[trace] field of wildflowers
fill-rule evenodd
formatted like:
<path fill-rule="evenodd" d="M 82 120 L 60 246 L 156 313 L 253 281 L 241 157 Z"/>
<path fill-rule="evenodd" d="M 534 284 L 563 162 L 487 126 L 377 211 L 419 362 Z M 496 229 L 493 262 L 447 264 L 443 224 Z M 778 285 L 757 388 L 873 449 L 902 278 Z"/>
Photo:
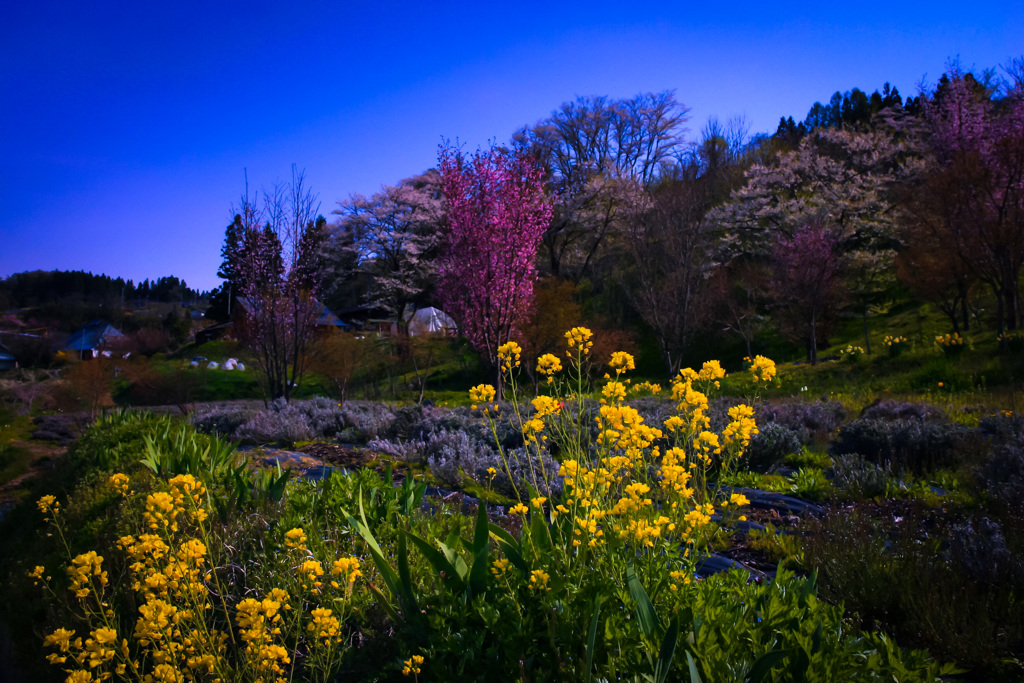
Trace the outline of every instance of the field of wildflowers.
<path fill-rule="evenodd" d="M 820 601 L 811 550 L 801 577 L 781 565 L 774 577 L 755 580 L 741 570 L 705 576 L 700 560 L 752 514 L 748 495 L 721 484 L 749 474 L 746 460 L 760 435 L 759 416 L 791 434 L 797 447 L 837 427 L 842 412 L 828 405 L 766 407 L 758 397 L 778 372 L 772 360 L 758 356 L 732 384 L 746 384 L 748 399 L 715 402 L 726 372 L 716 360 L 678 373 L 667 389 L 669 413 L 636 408 L 662 388 L 629 380 L 635 362 L 628 353 L 613 353 L 602 381 L 591 387 L 592 335 L 585 327 L 568 331 L 564 356 L 544 355 L 537 362 L 542 392 L 529 396 L 519 381 L 522 351 L 514 341 L 498 348 L 506 401 L 495 403 L 496 386 L 473 386 L 469 412 L 495 451 L 491 465 L 474 474 L 452 467 L 448 480 L 506 481 L 504 507 L 460 495 L 432 499 L 411 470 L 397 486 L 390 467 L 337 473 L 317 481 L 288 480 L 286 475 L 254 473 L 225 442 L 164 418 L 123 414 L 98 423 L 83 439 L 95 452 L 75 451 L 81 470 L 69 494 L 42 496 L 36 504 L 46 527 L 19 572 L 54 680 L 223 681 L 443 680 L 590 681 L 936 680 L 957 670 L 918 650 L 903 650 L 875 628 L 853 629 L 840 603 Z M 804 450 L 798 475 L 776 479 L 825 490 L 826 478 L 814 466 L 832 461 Z M 443 453 L 469 446 L 445 434 L 421 460 L 441 468 Z M 893 454 L 881 446 L 868 462 L 891 482 Z M 883 443 L 873 430 L 848 431 L 844 443 Z M 866 481 L 854 461 L 837 457 L 847 480 Z M 905 445 L 907 463 L 918 466 L 918 451 Z M 119 433 L 115 454 L 105 434 Z"/>

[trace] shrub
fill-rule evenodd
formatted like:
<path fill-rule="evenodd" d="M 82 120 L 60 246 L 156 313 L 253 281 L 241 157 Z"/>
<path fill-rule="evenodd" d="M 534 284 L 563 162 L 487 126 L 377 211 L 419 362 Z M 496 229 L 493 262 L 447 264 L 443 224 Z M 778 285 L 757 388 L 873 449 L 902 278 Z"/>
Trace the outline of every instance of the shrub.
<path fill-rule="evenodd" d="M 304 413 L 296 407 L 286 406 L 258 412 L 236 430 L 235 435 L 242 442 L 261 444 L 275 443 L 288 446 L 300 441 L 310 440 L 315 436 Z"/>
<path fill-rule="evenodd" d="M 225 437 L 232 438 L 238 429 L 249 421 L 253 415 L 253 411 L 245 408 L 226 406 L 215 406 L 204 410 L 192 413 L 189 419 L 194 426 L 200 431 Z"/>
<path fill-rule="evenodd" d="M 899 419 L 906 420 L 912 419 L 925 420 L 945 420 L 946 416 L 943 410 L 930 404 L 895 401 L 896 400 L 877 400 L 863 409 L 860 416 L 861 419 L 878 420 L 895 420 Z"/>
<path fill-rule="evenodd" d="M 341 409 L 345 437 L 341 440 L 357 443 L 365 443 L 372 439 L 380 437 L 387 437 L 394 421 L 394 413 L 392 408 L 385 404 L 360 401 L 347 401 Z"/>
<path fill-rule="evenodd" d="M 945 421 L 930 421 L 918 419 L 858 419 L 841 428 L 836 439 L 830 446 L 830 453 L 834 455 L 853 453 L 859 454 L 869 461 L 889 468 L 896 473 L 909 472 L 919 475 L 942 468 L 954 469 L 972 460 L 979 454 L 981 444 L 977 433 L 964 426 Z"/>
<path fill-rule="evenodd" d="M 1007 510 L 1024 511 L 1024 444 L 1006 443 L 995 446 L 989 458 L 977 471 L 977 483 L 999 506 Z"/>
<path fill-rule="evenodd" d="M 981 433 L 997 444 L 1015 444 L 1024 445 L 1024 414 L 1010 411 L 1002 411 L 983 417 L 979 420 L 979 429 Z"/>
<path fill-rule="evenodd" d="M 834 487 L 852 498 L 872 498 L 885 496 L 892 481 L 891 474 L 883 467 L 875 463 L 867 461 L 862 455 L 851 453 L 835 456 L 831 467 L 827 472 Z"/>
<path fill-rule="evenodd" d="M 745 465 L 755 472 L 766 472 L 779 463 L 788 455 L 798 452 L 803 448 L 801 433 L 781 424 L 773 422 L 768 422 L 759 426 L 759 432 L 752 440 L 744 457 Z"/>
<path fill-rule="evenodd" d="M 1020 548 L 1001 536 L 1005 532 L 988 520 L 967 520 L 949 526 L 922 505 L 887 505 L 883 507 L 857 505 L 833 509 L 821 520 L 811 520 L 800 538 L 807 569 L 817 570 L 823 598 L 844 602 L 856 627 L 875 629 L 882 628 L 898 637 L 904 645 L 928 648 L 934 656 L 972 667 L 971 680 L 1010 680 L 1021 672 L 1012 655 L 1024 644 L 1024 613 L 1022 609 L 1019 561 L 1011 555 Z"/>
<path fill-rule="evenodd" d="M 758 404 L 757 415 L 760 423 L 773 422 L 802 433 L 801 438 L 804 443 L 810 443 L 813 434 L 826 434 L 835 430 L 846 416 L 846 411 L 842 404 L 836 401 L 782 401 L 784 402 Z"/>

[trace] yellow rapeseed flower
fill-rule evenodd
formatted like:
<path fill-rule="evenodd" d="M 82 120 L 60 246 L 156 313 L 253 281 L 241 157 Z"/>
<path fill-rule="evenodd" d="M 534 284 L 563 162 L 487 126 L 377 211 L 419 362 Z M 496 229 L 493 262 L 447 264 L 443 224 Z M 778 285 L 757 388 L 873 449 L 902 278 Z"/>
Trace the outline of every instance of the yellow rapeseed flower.
<path fill-rule="evenodd" d="M 592 338 L 593 334 L 590 329 L 583 327 L 575 327 L 564 334 L 569 348 L 566 352 L 567 356 L 572 356 L 572 350 L 578 348 L 580 353 L 584 355 L 589 354 L 593 345 Z"/>
<path fill-rule="evenodd" d="M 631 371 L 635 369 L 634 357 L 628 353 L 620 351 L 612 352 L 611 358 L 609 365 L 612 369 L 616 371 L 616 375 L 620 374 L 627 371 Z"/>
<path fill-rule="evenodd" d="M 758 354 L 751 363 L 750 371 L 755 383 L 764 382 L 766 383 L 772 380 L 777 374 L 776 365 L 772 360 Z"/>
<path fill-rule="evenodd" d="M 401 673 L 405 676 L 421 674 L 421 667 L 425 660 L 423 656 L 415 655 L 402 663 L 405 665 Z"/>
<path fill-rule="evenodd" d="M 514 341 L 510 341 L 498 347 L 498 358 L 502 371 L 507 372 L 520 365 L 521 349 L 519 345 Z"/>
<path fill-rule="evenodd" d="M 307 537 L 302 527 L 296 527 L 298 528 L 293 528 L 285 533 L 285 546 L 291 549 L 304 550 L 307 541 Z"/>
<path fill-rule="evenodd" d="M 471 388 L 469 392 L 471 400 L 475 402 L 487 404 L 493 401 L 496 395 L 496 391 L 493 385 L 487 384 L 481 384 Z"/>
<path fill-rule="evenodd" d="M 547 376 L 549 383 L 553 381 L 552 375 L 562 370 L 561 360 L 553 354 L 548 353 L 543 355 L 538 358 L 536 372 Z"/>

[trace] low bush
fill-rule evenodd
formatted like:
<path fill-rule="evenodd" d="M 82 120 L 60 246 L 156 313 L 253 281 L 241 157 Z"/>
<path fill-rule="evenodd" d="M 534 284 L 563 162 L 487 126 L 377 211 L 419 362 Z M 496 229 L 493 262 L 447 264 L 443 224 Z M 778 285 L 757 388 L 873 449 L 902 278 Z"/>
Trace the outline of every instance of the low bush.
<path fill-rule="evenodd" d="M 1024 585 L 1020 568 L 1021 537 L 1004 538 L 1005 530 L 987 518 L 967 518 L 958 523 L 935 515 L 931 509 L 917 504 L 889 504 L 882 506 L 852 506 L 832 509 L 822 520 L 812 520 L 800 537 L 807 570 L 817 570 L 823 597 L 833 603 L 843 602 L 858 628 L 887 630 L 904 643 L 929 649 L 935 656 L 969 666 L 973 680 L 1019 680 L 1024 673 L 1014 656 L 1024 644 Z"/>
<path fill-rule="evenodd" d="M 853 453 L 834 456 L 831 468 L 826 472 L 833 485 L 845 498 L 862 499 L 867 499 L 885 496 L 893 484 L 893 478 L 890 472 L 880 465 L 869 461 L 859 454 Z"/>
<path fill-rule="evenodd" d="M 762 423 L 758 428 L 759 432 L 752 440 L 745 456 L 745 466 L 753 471 L 762 473 L 767 472 L 774 466 L 782 462 L 786 456 L 801 451 L 804 442 L 801 437 L 801 433 L 784 425 L 773 422 Z"/>
<path fill-rule="evenodd" d="M 914 418 L 883 419 L 879 418 L 862 418 L 844 425 L 829 448 L 830 454 L 837 455 L 856 453 L 873 463 L 887 467 L 897 474 L 906 472 L 918 475 L 944 468 L 955 469 L 963 465 L 972 464 L 981 459 L 986 449 L 977 431 L 945 420 L 930 420 Z"/>

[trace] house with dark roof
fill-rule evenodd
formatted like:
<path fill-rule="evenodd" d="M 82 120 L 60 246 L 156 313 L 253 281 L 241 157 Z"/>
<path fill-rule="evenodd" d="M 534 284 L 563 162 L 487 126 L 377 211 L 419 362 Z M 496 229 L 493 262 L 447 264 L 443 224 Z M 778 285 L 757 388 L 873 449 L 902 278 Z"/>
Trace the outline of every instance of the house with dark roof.
<path fill-rule="evenodd" d="M 9 349 L 0 342 L 0 370 L 5 370 L 17 368 L 17 363 L 14 355 L 9 352 Z"/>
<path fill-rule="evenodd" d="M 314 325 L 319 330 L 339 329 L 347 330 L 350 326 L 331 311 L 326 305 L 314 300 L 314 304 L 319 307 Z M 226 337 L 231 337 L 234 331 L 234 320 L 209 326 L 197 332 L 195 337 L 196 343 L 200 344 Z M 236 297 L 238 305 L 233 316 L 237 321 L 239 316 L 250 316 L 256 308 L 249 298 L 243 297 Z"/>
<path fill-rule="evenodd" d="M 71 335 L 61 349 L 67 352 L 76 355 L 81 359 L 90 359 L 98 357 L 105 347 L 124 339 L 124 335 L 110 324 L 103 321 L 98 320 L 89 323 Z"/>

